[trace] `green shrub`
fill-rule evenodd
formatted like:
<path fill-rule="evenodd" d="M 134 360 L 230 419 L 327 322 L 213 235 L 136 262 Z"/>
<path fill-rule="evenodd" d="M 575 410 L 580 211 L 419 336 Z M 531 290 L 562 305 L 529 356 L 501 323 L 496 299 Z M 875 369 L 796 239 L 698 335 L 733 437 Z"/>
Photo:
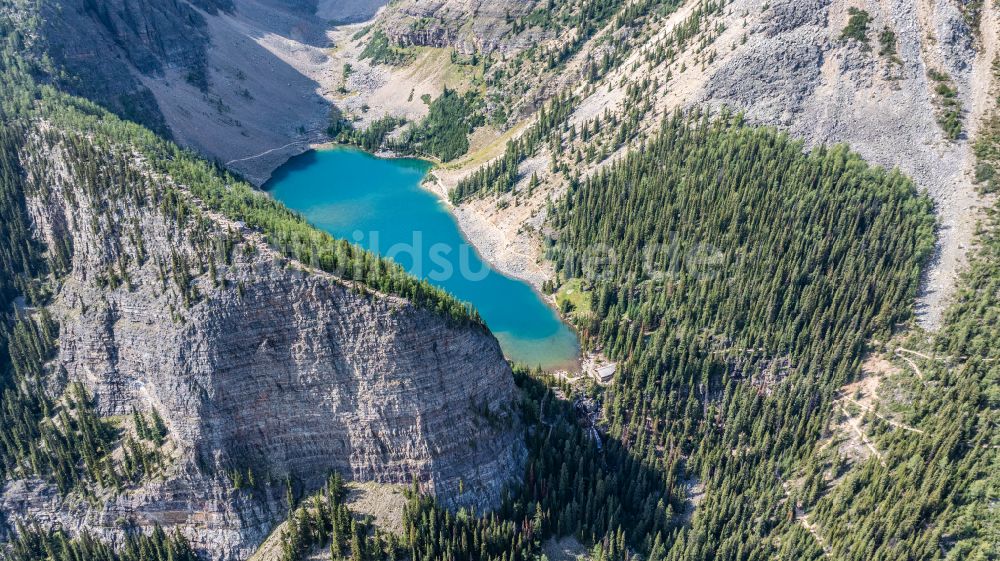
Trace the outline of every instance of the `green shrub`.
<path fill-rule="evenodd" d="M 947 74 L 935 69 L 929 69 L 927 75 L 933 83 L 934 100 L 937 107 L 937 121 L 942 128 L 947 139 L 956 140 L 961 137 L 963 130 L 962 118 L 963 114 L 963 108 L 956 89 L 953 85 L 951 78 Z"/>
<path fill-rule="evenodd" d="M 871 21 L 871 16 L 867 11 L 852 7 L 849 10 L 850 17 L 847 25 L 843 30 L 841 36 L 841 40 L 853 39 L 867 45 L 869 41 L 867 36 L 868 30 L 868 26 Z"/>
<path fill-rule="evenodd" d="M 887 26 L 885 26 L 879 36 L 880 49 L 879 52 L 880 56 L 886 57 L 892 62 L 898 65 L 902 65 L 902 60 L 899 58 L 897 48 L 897 38 L 895 33 Z"/>
<path fill-rule="evenodd" d="M 360 55 L 360 59 L 371 59 L 373 64 L 386 64 L 396 66 L 401 66 L 410 62 L 413 58 L 411 54 L 392 44 L 388 36 L 381 30 L 377 30 L 372 33 L 371 37 Z"/>

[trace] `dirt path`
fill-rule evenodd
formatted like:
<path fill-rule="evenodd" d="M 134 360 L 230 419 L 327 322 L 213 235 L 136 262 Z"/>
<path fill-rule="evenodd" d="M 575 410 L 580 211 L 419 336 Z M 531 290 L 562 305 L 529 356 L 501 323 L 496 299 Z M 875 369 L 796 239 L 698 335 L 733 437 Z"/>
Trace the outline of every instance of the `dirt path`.
<path fill-rule="evenodd" d="M 893 427 L 923 435 L 924 431 L 888 417 L 877 412 L 877 405 L 882 401 L 879 395 L 878 390 L 884 378 L 894 376 L 900 373 L 901 369 L 890 362 L 883 354 L 872 354 L 866 358 L 862 366 L 864 377 L 841 388 L 835 406 L 839 407 L 848 418 L 846 424 L 852 431 L 860 437 L 862 443 L 875 454 L 881 456 L 872 444 L 863 433 L 860 418 L 853 416 L 844 405 L 846 401 L 861 409 L 864 413 L 869 413 Z"/>
<path fill-rule="evenodd" d="M 798 523 L 810 533 L 823 550 L 824 556 L 830 558 L 832 550 L 827 543 L 819 531 L 818 526 L 810 521 L 807 514 L 800 508 L 794 504 L 792 505 L 796 522 Z M 789 491 L 790 481 L 782 481 L 781 485 L 784 492 L 786 500 L 790 500 Z"/>
<path fill-rule="evenodd" d="M 949 356 L 942 357 L 938 357 L 930 356 L 924 353 L 918 351 L 907 349 L 902 347 L 898 347 L 894 352 L 898 355 L 905 352 L 919 357 L 927 360 L 938 361 L 938 360 L 943 361 L 951 360 L 953 358 Z"/>
<path fill-rule="evenodd" d="M 800 511 L 800 509 L 796 508 L 796 519 L 814 538 L 823 550 L 825 557 L 831 557 L 832 550 L 819 532 L 817 526 L 808 520 L 808 515 Z"/>
<path fill-rule="evenodd" d="M 926 360 L 942 362 L 949 362 L 956 359 L 956 357 L 950 355 L 944 356 L 932 356 L 913 350 L 900 347 L 895 350 L 895 353 L 902 358 L 901 353 L 908 353 Z M 981 361 L 986 362 L 992 362 L 998 359 L 994 358 L 980 358 Z M 966 356 L 960 356 L 956 360 L 964 361 L 970 358 Z"/>
<path fill-rule="evenodd" d="M 920 381 L 923 383 L 924 379 L 923 373 L 914 361 L 902 353 L 905 349 L 900 348 L 895 351 L 896 355 L 908 364 L 915 373 Z M 907 351 L 927 359 L 932 360 L 930 357 L 914 351 Z"/>
<path fill-rule="evenodd" d="M 258 154 L 228 161 L 224 164 L 228 166 L 235 163 L 256 159 L 265 156 L 274 152 L 286 149 L 297 145 L 308 144 L 308 141 L 294 141 L 279 147 L 269 149 Z"/>
<path fill-rule="evenodd" d="M 842 405 L 840 405 L 840 409 L 847 418 L 846 423 L 855 433 L 865 445 L 879 460 L 883 467 L 888 467 L 881 453 L 866 436 L 858 418 L 852 416 L 850 412 Z"/>
<path fill-rule="evenodd" d="M 924 431 L 899 422 L 880 414 L 870 407 L 864 405 L 856 400 L 845 395 L 846 396 L 841 396 L 841 398 L 861 407 L 861 408 L 894 427 L 920 434 L 924 434 Z"/>

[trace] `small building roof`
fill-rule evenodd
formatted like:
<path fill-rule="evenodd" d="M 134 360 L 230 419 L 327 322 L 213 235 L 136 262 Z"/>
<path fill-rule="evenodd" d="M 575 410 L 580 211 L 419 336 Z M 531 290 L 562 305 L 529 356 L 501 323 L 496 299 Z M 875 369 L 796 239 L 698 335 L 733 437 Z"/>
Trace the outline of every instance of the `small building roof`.
<path fill-rule="evenodd" d="M 613 376 L 616 371 L 616 363 L 612 363 L 598 368 L 596 370 L 597 377 L 602 381 L 609 381 Z"/>

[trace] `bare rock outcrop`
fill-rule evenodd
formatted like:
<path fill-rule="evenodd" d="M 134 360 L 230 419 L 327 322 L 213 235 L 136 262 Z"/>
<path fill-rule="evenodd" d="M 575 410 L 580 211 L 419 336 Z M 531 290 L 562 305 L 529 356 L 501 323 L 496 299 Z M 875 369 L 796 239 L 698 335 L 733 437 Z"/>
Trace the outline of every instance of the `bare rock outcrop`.
<path fill-rule="evenodd" d="M 382 0 L 356 0 L 349 6 L 311 0 L 149 0 L 143 2 L 70 0 L 39 3 L 41 29 L 31 45 L 39 57 L 47 55 L 58 71 L 53 74 L 62 89 L 90 99 L 122 117 L 140 123 L 211 158 L 222 161 L 257 185 L 267 180 L 271 171 L 291 156 L 307 149 L 310 142 L 324 140 L 332 100 L 320 85 L 326 49 L 331 46 L 327 38 L 328 17 L 351 19 L 374 13 Z"/>
<path fill-rule="evenodd" d="M 509 54 L 528 47 L 553 35 L 536 27 L 515 32 L 514 23 L 530 13 L 541 4 L 536 0 L 505 0 L 489 2 L 481 0 L 466 1 L 448 0 L 410 1 L 391 4 L 379 18 L 378 25 L 398 44 L 440 47 L 450 47 L 467 54 L 477 52 Z"/>
<path fill-rule="evenodd" d="M 81 381 L 95 397 L 99 414 L 106 416 L 156 409 L 166 422 L 173 451 L 164 477 L 118 493 L 100 491 L 97 503 L 58 494 L 53 486 L 39 481 L 9 481 L 0 492 L 0 507 L 12 521 L 30 519 L 118 541 L 125 527 L 159 525 L 178 528 L 213 559 L 244 559 L 285 514 L 285 481 L 304 491 L 318 488 L 333 469 L 350 479 L 407 484 L 414 480 L 449 506 L 491 507 L 499 502 L 502 487 L 520 475 L 525 453 L 517 415 L 513 379 L 497 342 L 484 327 L 464 325 L 394 296 L 377 293 L 285 259 L 264 243 L 259 233 L 204 208 L 184 187 L 146 170 L 134 159 L 128 188 L 108 173 L 98 172 L 97 188 L 85 188 L 85 166 L 69 163 L 59 143 L 49 150 L 38 148 L 46 165 L 26 164 L 48 188 L 28 201 L 40 239 L 70 236 L 73 251 L 71 272 L 62 280 L 50 309 L 60 324 L 59 353 L 51 368 L 70 381 Z M 169 190 L 187 202 L 182 218 L 163 210 L 162 201 Z M 255 487 L 239 490 L 229 474 L 253 471 Z M 114 159 L 93 164 L 111 169 L 124 164 Z M 145 183 L 140 197 L 125 195 Z M 111 273 L 127 279 L 115 288 Z M 177 277 L 191 276 L 186 289 Z"/>

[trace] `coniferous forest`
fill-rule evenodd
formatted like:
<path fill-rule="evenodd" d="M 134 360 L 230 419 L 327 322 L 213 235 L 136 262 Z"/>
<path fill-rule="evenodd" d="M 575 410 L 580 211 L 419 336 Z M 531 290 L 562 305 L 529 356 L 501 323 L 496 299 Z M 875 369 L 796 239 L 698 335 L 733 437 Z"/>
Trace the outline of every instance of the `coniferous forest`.
<path fill-rule="evenodd" d="M 937 391 L 920 395 L 911 420 L 928 437 L 917 439 L 884 423 L 876 436 L 885 454 L 851 466 L 820 447 L 835 422 L 832 404 L 841 386 L 857 377 L 871 338 L 885 337 L 911 314 L 912 299 L 933 239 L 932 207 L 903 175 L 870 167 L 844 147 L 820 148 L 804 155 L 801 145 L 772 130 L 744 126 L 738 116 L 691 113 L 671 116 L 653 141 L 591 180 L 576 182 L 554 213 L 555 235 L 549 251 L 563 279 L 582 279 L 595 313 L 579 325 L 589 341 L 623 364 L 611 386 L 581 394 L 564 382 L 524 369 L 516 370 L 530 454 L 523 482 L 495 513 L 448 512 L 415 489 L 410 492 L 402 541 L 374 533 L 365 544 L 350 548 L 352 559 L 394 558 L 515 561 L 537 558 L 546 540 L 570 535 L 589 547 L 594 559 L 891 559 L 938 558 L 943 543 L 971 558 L 990 558 L 983 490 L 972 484 L 990 474 L 988 390 L 997 382 L 990 365 L 988 321 L 961 312 L 973 303 L 958 304 L 945 331 L 928 348 L 967 358 L 964 367 L 934 372 Z M 329 547 L 331 531 L 320 515 L 299 514 L 291 544 Z M 602 422 L 595 428 L 588 408 L 600 401 Z M 691 492 L 700 486 L 704 497 L 693 510 Z M 598 242 L 610 245 L 600 254 L 584 251 Z M 997 314 L 986 300 L 980 313 Z M 984 262 L 973 269 L 985 281 Z"/>
<path fill-rule="evenodd" d="M 539 561 L 549 540 L 572 537 L 597 561 L 997 559 L 998 411 L 1000 404 L 1000 235 L 995 209 L 989 216 L 942 329 L 933 335 L 910 330 L 915 296 L 935 242 L 934 206 L 903 173 L 871 166 L 845 146 L 806 147 L 782 132 L 748 124 L 737 113 L 694 110 L 665 116 L 653 137 L 589 177 L 572 176 L 565 197 L 550 203 L 545 246 L 559 285 L 576 282 L 587 298 L 587 313 L 569 313 L 587 350 L 601 353 L 619 367 L 610 385 L 576 384 L 521 365 L 513 368 L 527 454 L 523 477 L 493 513 L 444 509 L 416 482 L 407 490 L 402 533 L 386 532 L 349 509 L 340 473 L 313 494 L 287 496 L 288 518 L 281 535 L 280 559 L 292 561 L 320 552 L 330 559 L 437 561 Z M 355 291 L 399 295 L 457 324 L 486 330 L 476 311 L 390 262 L 311 227 L 305 220 L 225 171 L 147 130 L 50 86 L 48 60 L 35 56 L 31 21 L 0 20 L 0 482 L 29 477 L 53 484 L 61 495 L 96 501 L 96 490 L 119 492 L 160 473 L 167 430 L 155 408 L 115 420 L 100 417 L 82 384 L 59 382 L 49 365 L 59 346 L 59 324 L 45 308 L 72 264 L 73 243 L 45 244 L 34 234 L 26 196 L 49 193 L 41 163 L 45 151 L 59 144 L 90 198 L 108 201 L 95 228 L 118 226 L 117 204 L 154 208 L 188 230 L 203 254 L 159 264 L 163 282 L 191 305 L 200 298 L 193 277 L 214 273 L 232 258 L 234 239 L 206 239 L 207 211 L 244 223 L 284 258 L 338 276 Z M 200 558 L 187 539 L 168 529 L 130 529 L 119 543 L 38 525 L 9 526 L 0 512 L 0 558 L 15 561 L 192 561 Z M 875 414 L 866 417 L 875 454 L 845 461 L 835 447 L 842 387 L 861 378 L 866 356 L 892 351 L 887 342 L 916 349 L 919 374 L 898 390 L 908 398 L 904 429 Z M 537 120 L 496 159 L 459 183 L 452 200 L 513 191 L 521 164 L 563 125 L 578 100 L 559 93 L 540 111 Z M 466 152 L 475 98 L 447 91 L 431 106 L 431 117 L 406 137 L 418 150 L 448 161 Z M 365 131 L 338 131 L 345 139 L 375 150 L 400 123 L 392 120 Z M 112 288 L 130 283 L 124 262 L 109 258 L 102 281 Z M 401 56 L 382 34 L 365 55 L 396 64 Z M 156 174 L 139 176 L 125 163 L 139 156 Z M 595 22 L 607 20 L 605 2 L 590 2 Z M 596 30 L 577 21 L 585 38 Z M 553 67 L 567 54 L 553 53 Z"/>
<path fill-rule="evenodd" d="M 72 538 L 62 531 L 49 532 L 34 528 L 21 527 L 19 531 L 19 539 L 14 542 L 6 557 L 13 561 L 30 561 L 43 559 L 50 561 L 195 561 L 200 559 L 183 536 L 177 535 L 168 535 L 160 528 L 155 528 L 148 537 L 140 532 L 130 535 L 123 544 L 115 548 L 89 535 Z"/>

